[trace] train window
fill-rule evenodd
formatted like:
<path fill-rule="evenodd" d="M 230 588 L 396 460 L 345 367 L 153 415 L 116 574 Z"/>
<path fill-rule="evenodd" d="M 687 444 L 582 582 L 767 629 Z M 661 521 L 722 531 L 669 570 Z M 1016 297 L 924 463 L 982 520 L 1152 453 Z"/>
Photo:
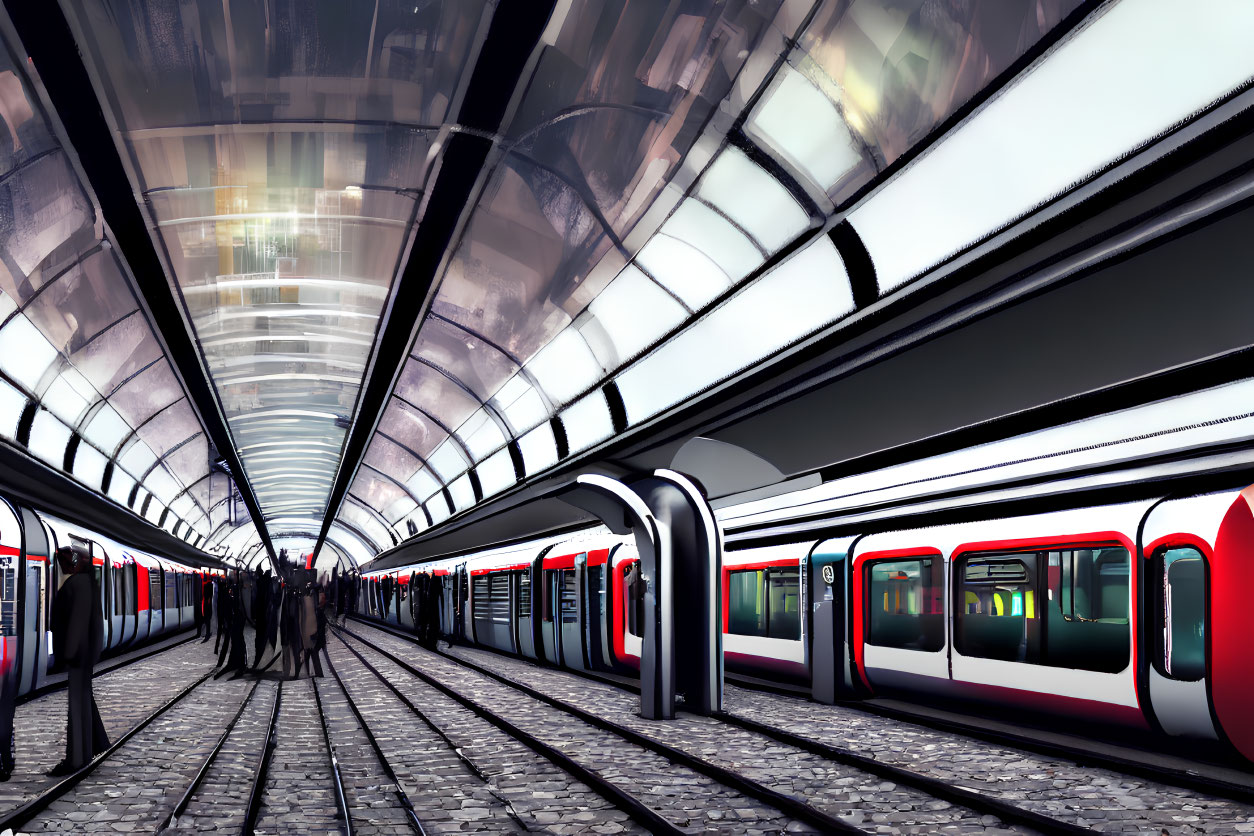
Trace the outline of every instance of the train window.
<path fill-rule="evenodd" d="M 578 605 L 576 574 L 573 569 L 560 570 L 559 593 L 559 604 L 562 623 L 570 624 L 578 622 Z"/>
<path fill-rule="evenodd" d="M 800 570 L 796 567 L 773 567 L 765 569 L 729 571 L 728 630 L 729 634 L 796 640 L 801 639 L 800 604 Z"/>
<path fill-rule="evenodd" d="M 1036 576 L 1037 553 L 1022 555 L 982 555 L 962 558 L 955 562 L 955 577 L 959 579 L 955 591 L 955 649 L 966 656 L 1035 663 L 1039 657 L 1040 621 L 1036 598 Z"/>
<path fill-rule="evenodd" d="M 876 561 L 866 566 L 867 590 L 866 611 L 868 615 L 866 642 L 873 645 L 936 652 L 945 646 L 941 573 L 939 569 L 939 558 L 926 557 L 915 559 Z"/>
<path fill-rule="evenodd" d="M 1162 610 L 1163 616 L 1162 639 L 1163 669 L 1168 676 L 1179 680 L 1194 681 L 1202 679 L 1206 674 L 1205 631 L 1207 592 L 1207 568 L 1204 556 L 1194 547 L 1182 547 L 1161 551 L 1159 559 L 1162 570 Z"/>
<path fill-rule="evenodd" d="M 644 637 L 644 590 L 639 561 L 634 560 L 623 567 L 624 585 L 626 595 L 625 608 L 627 619 L 627 632 L 638 637 Z"/>
<path fill-rule="evenodd" d="M 479 575 L 472 578 L 472 616 L 477 621 L 488 621 L 491 617 L 491 589 L 489 575 Z"/>
<path fill-rule="evenodd" d="M 162 596 L 161 573 L 159 569 L 154 568 L 149 570 L 149 606 L 151 610 L 159 610 L 163 609 Z"/>
<path fill-rule="evenodd" d="M 1046 553 L 1048 600 L 1043 659 L 1047 665 L 1105 672 L 1118 672 L 1126 668 L 1130 655 L 1129 606 L 1131 564 L 1128 550 L 1121 547 L 1050 551 Z"/>
<path fill-rule="evenodd" d="M 729 575 L 728 632 L 737 635 L 761 636 L 766 634 L 766 614 L 763 595 L 764 573 L 760 571 L 731 571 Z"/>

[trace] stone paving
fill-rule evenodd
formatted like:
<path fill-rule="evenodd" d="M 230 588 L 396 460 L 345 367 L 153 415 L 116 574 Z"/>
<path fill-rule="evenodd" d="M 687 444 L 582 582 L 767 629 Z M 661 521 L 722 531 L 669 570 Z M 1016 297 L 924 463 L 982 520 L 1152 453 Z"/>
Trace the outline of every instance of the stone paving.
<path fill-rule="evenodd" d="M 522 829 L 512 817 L 507 807 L 440 736 L 424 723 L 388 689 L 380 683 L 377 677 L 339 642 L 328 638 L 328 651 L 334 666 L 354 702 L 371 729 L 379 746 L 414 807 L 416 815 L 427 833 L 480 832 L 518 832 Z"/>
<path fill-rule="evenodd" d="M 387 775 L 350 707 L 344 693 L 327 671 L 325 678 L 316 679 L 313 686 L 320 694 L 323 709 L 340 768 L 345 794 L 355 833 L 364 836 L 375 834 L 408 834 L 414 832 L 398 799 L 395 786 Z"/>
<path fill-rule="evenodd" d="M 181 816 L 172 822 L 168 832 L 202 833 L 218 830 L 225 832 L 239 832 L 246 819 L 248 803 L 257 769 L 264 752 L 264 743 L 280 684 L 272 681 L 261 681 L 228 736 L 201 783 L 193 794 Z"/>
<path fill-rule="evenodd" d="M 101 763 L 87 778 L 51 805 L 23 829 L 29 833 L 64 832 L 83 833 L 154 832 L 188 786 L 252 687 L 248 680 L 210 679 Z"/>
<path fill-rule="evenodd" d="M 304 679 L 284 683 L 275 744 L 254 832 L 260 836 L 296 835 L 337 836 L 341 831 L 336 817 L 338 809 L 332 772 L 315 701 L 312 680 Z"/>
<path fill-rule="evenodd" d="M 1057 819 L 1103 832 L 1192 834 L 1197 833 L 1254 833 L 1254 807 L 1193 791 L 978 740 L 860 711 L 853 707 L 829 706 L 801 699 L 730 686 L 725 685 L 725 708 L 733 714 L 943 780 L 966 787 Z M 449 652 L 594 712 L 597 706 L 636 705 L 638 698 L 633 694 L 568 673 L 512 659 L 487 651 L 457 646 Z M 740 731 L 711 720 L 730 735 Z M 865 795 L 858 794 L 859 804 L 865 804 Z M 766 745 L 772 748 L 781 746 L 771 740 Z"/>
<path fill-rule="evenodd" d="M 725 687 L 725 708 L 734 714 L 838 746 L 856 749 L 859 753 L 933 777 L 960 781 L 963 785 L 1065 821 L 1105 832 L 1133 833 L 1208 834 L 1254 833 L 1254 807 L 1190 790 L 975 739 L 869 713 L 850 707 L 825 705 L 801 699 L 753 691 L 729 685 Z"/>
<path fill-rule="evenodd" d="M 644 804 L 678 826 L 702 832 L 760 834 L 788 832 L 813 832 L 806 823 L 793 820 L 778 810 L 724 786 L 706 776 L 668 760 L 607 731 L 603 731 L 446 658 L 420 648 L 407 641 L 357 623 L 352 629 L 370 633 L 371 639 L 485 708 L 506 715 L 514 724 L 633 795 Z M 381 656 L 358 641 L 349 638 L 372 662 Z"/>
<path fill-rule="evenodd" d="M 450 652 L 565 702 L 756 781 L 776 791 L 802 799 L 815 808 L 870 832 L 909 833 L 974 833 L 997 834 L 1023 832 L 1022 828 L 1008 826 L 1000 820 L 888 781 L 772 739 L 708 718 L 680 712 L 672 722 L 649 721 L 638 716 L 639 696 L 615 687 L 601 684 L 568 673 L 474 649 L 455 647 Z"/>
<path fill-rule="evenodd" d="M 213 668 L 216 660 L 212 653 L 212 643 L 191 642 L 139 660 L 96 678 L 93 684 L 94 695 L 105 727 L 112 742 L 189 684 Z M 60 780 L 43 774 L 62 759 L 65 753 L 66 693 L 62 690 L 18 705 L 14 715 L 16 767 L 9 782 L 0 784 L 0 814 L 7 814 Z"/>
<path fill-rule="evenodd" d="M 434 724 L 444 733 L 487 782 L 492 795 L 506 802 L 529 829 L 561 834 L 590 832 L 608 834 L 647 834 L 622 811 L 545 758 L 452 699 L 408 673 L 389 660 L 357 645 L 373 666 Z M 338 641 L 330 640 L 329 648 L 342 675 L 346 675 L 355 661 L 363 673 L 369 672 Z M 404 709 L 409 716 L 407 729 L 422 723 Z"/>

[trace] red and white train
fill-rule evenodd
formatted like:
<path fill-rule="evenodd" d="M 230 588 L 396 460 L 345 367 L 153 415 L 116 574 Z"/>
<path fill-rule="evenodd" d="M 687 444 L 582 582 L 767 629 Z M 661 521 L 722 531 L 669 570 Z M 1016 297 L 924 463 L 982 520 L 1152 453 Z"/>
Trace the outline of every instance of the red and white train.
<path fill-rule="evenodd" d="M 809 687 L 817 698 L 885 693 L 946 696 L 1161 731 L 1168 735 L 1227 741 L 1254 760 L 1254 658 L 1240 590 L 1254 587 L 1254 488 L 1175 499 L 1159 499 L 734 550 L 725 551 L 722 566 L 725 668 L 731 673 Z M 415 619 L 406 581 L 415 570 L 446 576 L 441 624 L 444 635 L 572 668 L 624 674 L 638 670 L 642 636 L 637 554 L 632 542 L 600 530 L 574 538 L 534 543 L 366 575 L 361 611 L 412 628 Z M 382 601 L 383 575 L 393 575 L 391 601 Z"/>
<path fill-rule="evenodd" d="M 200 569 L 130 548 L 80 526 L 0 497 L 0 664 L 6 672 L 17 668 L 19 696 L 44 686 L 55 667 L 49 623 L 53 597 L 63 578 L 53 556 L 57 548 L 79 542 L 90 552 L 102 598 L 106 652 L 137 646 L 160 636 L 193 626 L 193 586 L 205 574 L 222 574 L 214 570 Z"/>

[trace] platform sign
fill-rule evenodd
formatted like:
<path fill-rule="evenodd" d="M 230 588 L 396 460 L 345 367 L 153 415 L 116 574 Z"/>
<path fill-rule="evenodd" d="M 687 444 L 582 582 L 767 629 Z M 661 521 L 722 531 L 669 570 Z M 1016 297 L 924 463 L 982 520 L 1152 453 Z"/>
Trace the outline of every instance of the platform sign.
<path fill-rule="evenodd" d="M 17 558 L 10 555 L 0 556 L 0 636 L 8 637 L 17 635 L 17 615 L 18 593 Z"/>

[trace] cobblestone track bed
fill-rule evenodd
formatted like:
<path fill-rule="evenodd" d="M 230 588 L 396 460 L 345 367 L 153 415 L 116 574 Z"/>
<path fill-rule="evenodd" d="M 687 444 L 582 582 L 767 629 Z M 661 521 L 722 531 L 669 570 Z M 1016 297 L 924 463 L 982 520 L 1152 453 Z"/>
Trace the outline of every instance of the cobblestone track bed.
<path fill-rule="evenodd" d="M 278 683 L 262 681 L 227 737 L 201 783 L 195 790 L 184 811 L 166 832 L 189 832 L 196 833 L 212 831 L 237 832 L 244 823 L 253 780 L 264 750 L 266 733 L 279 688 Z"/>
<path fill-rule="evenodd" d="M 734 715 L 871 757 L 930 777 L 960 785 L 1057 819 L 1103 832 L 1192 834 L 1209 833 L 1254 833 L 1254 806 L 1055 758 L 1039 755 L 861 711 L 854 707 L 826 705 L 798 698 L 729 685 L 725 685 L 725 709 Z M 478 649 L 456 646 L 450 652 L 542 689 L 540 683 L 566 681 L 571 703 L 583 691 L 627 692 L 571 674 Z"/>
<path fill-rule="evenodd" d="M 372 653 L 371 664 L 451 740 L 489 783 L 494 795 L 507 801 L 529 829 L 557 833 L 644 834 L 648 831 L 634 823 L 627 814 L 545 758 L 454 700 L 408 673 L 386 657 Z"/>
<path fill-rule="evenodd" d="M 69 832 L 80 833 L 153 832 L 175 804 L 204 761 L 252 686 L 247 680 L 208 680 L 104 761 L 88 777 L 23 828 L 23 832 Z"/>
<path fill-rule="evenodd" d="M 808 824 L 789 818 L 778 810 L 724 786 L 706 776 L 584 722 L 442 656 L 426 651 L 405 640 L 375 629 L 369 638 L 488 710 L 506 715 L 514 724 L 606 778 L 678 826 L 704 832 L 760 834 L 788 832 L 814 832 Z M 375 652 L 356 639 L 348 639 L 368 655 Z"/>
<path fill-rule="evenodd" d="M 351 708 L 346 695 L 327 671 L 327 678 L 313 681 L 313 687 L 318 691 L 331 740 L 335 750 L 344 786 L 344 791 L 351 816 L 354 833 L 361 836 L 410 834 L 414 832 L 405 811 L 398 802 L 396 785 L 391 781 Z M 333 804 L 333 786 L 330 790 Z"/>
<path fill-rule="evenodd" d="M 1194 834 L 1254 833 L 1254 807 L 1198 792 L 1020 750 L 861 711 L 854 707 L 825 705 L 802 699 L 729 686 L 725 687 L 725 708 L 731 713 L 841 747 L 857 746 L 863 754 L 929 775 L 960 781 L 966 786 L 1064 820 L 1075 821 L 1104 832 Z"/>
<path fill-rule="evenodd" d="M 803 799 L 814 807 L 868 831 L 884 830 L 896 833 L 999 833 L 1032 832 L 909 787 L 905 787 L 753 732 L 732 727 L 716 719 L 681 713 L 672 721 L 658 723 L 638 717 L 639 697 L 622 689 L 486 651 L 457 647 L 450 652 L 576 707 L 621 724 L 634 731 L 755 780 L 779 792 Z"/>
<path fill-rule="evenodd" d="M 93 684 L 94 696 L 110 741 L 116 740 L 189 684 L 213 668 L 217 657 L 211 653 L 211 645 L 191 642 L 145 657 L 97 677 Z M 65 756 L 66 690 L 61 690 L 18 705 L 14 719 L 16 767 L 9 782 L 0 784 L 0 817 L 6 815 L 61 780 L 43 774 Z"/>
<path fill-rule="evenodd" d="M 304 679 L 285 683 L 276 733 L 276 745 L 262 794 L 260 811 L 254 832 L 260 836 L 337 836 L 341 833 L 333 779 L 314 697 L 312 680 Z"/>
<path fill-rule="evenodd" d="M 493 795 L 490 788 L 441 738 L 417 717 L 358 659 L 339 642 L 328 641 L 328 651 L 344 684 L 375 736 L 376 740 L 408 796 L 425 831 L 432 834 L 470 831 L 515 833 L 521 830 L 502 801 Z"/>

